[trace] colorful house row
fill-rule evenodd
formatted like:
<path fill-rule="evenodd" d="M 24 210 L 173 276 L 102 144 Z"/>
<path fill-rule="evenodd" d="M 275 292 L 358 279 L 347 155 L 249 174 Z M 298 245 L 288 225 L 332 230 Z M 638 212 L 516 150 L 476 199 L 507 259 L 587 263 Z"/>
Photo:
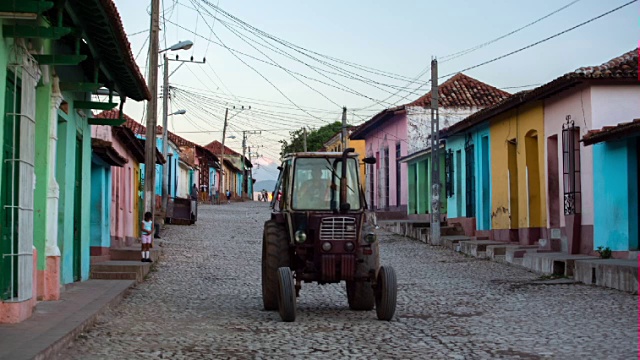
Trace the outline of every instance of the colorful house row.
<path fill-rule="evenodd" d="M 37 300 L 58 300 L 64 284 L 89 279 L 91 211 L 92 133 L 92 125 L 117 125 L 119 121 L 94 118 L 91 111 L 121 106 L 128 97 L 136 101 L 149 100 L 150 93 L 134 60 L 116 8 L 110 0 L 69 0 L 65 2 L 41 2 L 38 6 L 26 1 L 2 2 L 2 12 L 14 15 L 21 20 L 5 17 L 0 18 L 0 105 L 4 111 L 3 124 L 0 128 L 0 140 L 2 147 L 0 173 L 0 230 L 0 323 L 15 323 L 30 317 Z M 109 96 L 108 102 L 93 102 L 91 93 L 102 87 L 118 92 Z M 94 143 L 99 148 L 105 144 Z"/>
<path fill-rule="evenodd" d="M 251 199 L 253 192 L 253 181 L 251 178 L 252 163 L 243 155 L 225 146 L 223 151 L 223 145 L 216 140 L 204 146 L 208 150 L 220 158 L 224 156 L 224 162 L 222 166 L 224 173 L 222 184 L 217 183 L 215 187 L 209 187 L 213 194 L 216 190 L 224 196 L 228 189 L 231 193 L 233 199 Z"/>
<path fill-rule="evenodd" d="M 429 137 L 430 129 L 430 107 L 431 94 L 428 93 L 411 103 L 383 110 L 353 131 L 349 137 L 353 140 L 364 140 L 366 144 L 366 156 L 377 158 L 376 164 L 368 166 L 366 178 L 367 202 L 380 218 L 390 218 L 405 217 L 409 214 L 429 218 L 431 190 L 430 171 L 431 167 Z M 460 73 L 445 81 L 439 88 L 440 128 L 449 126 L 463 119 L 467 116 L 481 109 L 494 104 L 509 96 L 509 94 L 496 88 Z M 441 168 L 444 169 L 444 151 L 441 160 Z M 444 187 L 440 199 L 446 199 Z M 443 201 L 441 207 L 446 210 L 447 202 Z M 443 182 L 445 172 L 441 171 Z"/>
<path fill-rule="evenodd" d="M 448 216 L 451 221 L 470 219 L 476 233 L 488 235 L 493 239 L 528 244 L 538 244 L 542 247 L 572 253 L 590 254 L 600 246 L 610 248 L 616 257 L 627 257 L 629 251 L 638 251 L 638 145 L 635 119 L 640 118 L 640 83 L 638 79 L 638 48 L 600 65 L 580 68 L 532 90 L 518 93 L 493 106 L 477 112 L 443 131 L 447 152 L 455 152 L 450 178 L 456 191 L 448 199 Z M 460 152 L 460 139 L 464 139 L 468 151 Z M 474 194 L 459 198 L 455 194 Z M 471 167 L 474 172 L 464 172 Z M 475 187 L 470 191 L 467 184 Z"/>

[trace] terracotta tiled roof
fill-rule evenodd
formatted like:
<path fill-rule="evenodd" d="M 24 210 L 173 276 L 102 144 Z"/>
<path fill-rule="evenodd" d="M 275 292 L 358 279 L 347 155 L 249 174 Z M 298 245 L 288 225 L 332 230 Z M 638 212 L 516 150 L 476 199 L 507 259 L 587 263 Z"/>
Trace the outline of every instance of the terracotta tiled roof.
<path fill-rule="evenodd" d="M 509 93 L 487 84 L 462 73 L 458 73 L 440 85 L 438 90 L 439 96 L 438 102 L 440 107 L 459 108 L 463 107 L 468 108 L 474 107 L 481 108 L 494 105 L 510 95 Z M 418 99 L 405 106 L 414 106 L 429 107 L 431 103 L 431 91 Z"/>
<path fill-rule="evenodd" d="M 492 117 L 507 111 L 528 102 L 544 99 L 552 96 L 566 89 L 588 81 L 600 81 L 637 84 L 638 74 L 638 50 L 637 48 L 608 61 L 602 65 L 589 67 L 583 67 L 563 75 L 550 82 L 531 90 L 517 93 L 495 105 L 476 112 L 463 120 L 453 125 L 448 128 L 446 134 L 450 135 L 464 130 L 476 125 Z"/>
<path fill-rule="evenodd" d="M 623 138 L 640 134 L 640 119 L 634 119 L 632 122 L 620 123 L 615 126 L 606 126 L 601 129 L 591 130 L 584 135 L 581 141 L 583 141 L 585 145 L 590 145 L 605 141 L 613 140 Z"/>
<path fill-rule="evenodd" d="M 583 67 L 579 68 L 572 73 L 566 74 L 575 77 L 590 78 L 614 78 L 629 77 L 638 78 L 638 49 L 634 49 L 624 54 L 598 66 Z"/>
<path fill-rule="evenodd" d="M 218 141 L 216 140 L 212 142 L 204 146 L 204 147 L 210 151 L 214 154 L 218 155 L 222 155 L 222 144 Z M 226 146 L 223 148 L 225 149 L 224 154 L 227 155 L 242 155 Z"/>

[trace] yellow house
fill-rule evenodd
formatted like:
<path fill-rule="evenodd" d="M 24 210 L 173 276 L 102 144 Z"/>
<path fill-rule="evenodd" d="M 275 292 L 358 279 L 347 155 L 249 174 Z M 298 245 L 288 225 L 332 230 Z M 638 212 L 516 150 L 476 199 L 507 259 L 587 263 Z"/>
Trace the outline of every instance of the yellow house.
<path fill-rule="evenodd" d="M 360 160 L 360 178 L 363 188 L 366 192 L 366 178 L 365 171 L 366 167 L 362 160 L 366 155 L 366 149 L 364 140 L 351 140 L 348 135 L 347 140 L 347 148 L 352 147 L 359 156 Z M 323 151 L 330 152 L 343 152 L 342 143 L 342 137 L 340 131 L 329 140 L 323 144 Z M 352 131 L 348 129 L 348 134 L 350 135 Z"/>
<path fill-rule="evenodd" d="M 489 119 L 490 130 L 491 176 L 492 182 L 492 211 L 491 216 L 495 239 L 513 241 L 517 239 L 523 244 L 533 244 L 542 236 L 547 224 L 545 178 L 544 116 L 543 102 L 539 101 L 522 104 L 508 111 L 497 114 Z"/>

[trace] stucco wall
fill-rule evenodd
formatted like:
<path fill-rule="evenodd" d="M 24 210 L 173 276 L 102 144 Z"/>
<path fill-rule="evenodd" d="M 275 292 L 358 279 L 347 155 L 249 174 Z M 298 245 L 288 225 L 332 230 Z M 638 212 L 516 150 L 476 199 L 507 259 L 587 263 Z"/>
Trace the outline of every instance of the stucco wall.
<path fill-rule="evenodd" d="M 431 132 L 431 110 L 428 108 L 413 106 L 406 107 L 407 115 L 407 128 L 408 150 L 408 155 L 428 148 L 430 147 L 428 139 Z M 439 123 L 439 127 L 441 130 L 460 121 L 479 110 L 479 108 L 471 107 L 473 108 L 440 108 L 438 113 Z"/>
<path fill-rule="evenodd" d="M 401 184 L 396 184 L 396 159 L 395 148 L 397 143 L 400 142 L 401 152 L 401 156 L 407 155 L 408 148 L 407 135 L 407 118 L 405 114 L 398 114 L 373 130 L 365 137 L 366 147 L 366 154 L 374 156 L 378 154 L 375 168 L 378 169 L 381 164 L 382 149 L 386 146 L 389 148 L 389 161 L 390 165 L 389 182 L 389 203 L 391 207 L 401 206 L 407 204 L 407 185 L 408 171 L 406 163 L 400 164 Z M 377 169 L 374 174 L 374 200 L 376 208 L 380 208 L 378 191 L 380 191 L 380 185 L 379 172 Z M 399 203 L 396 194 L 396 186 L 400 186 L 401 195 Z"/>
<path fill-rule="evenodd" d="M 640 117 L 640 83 L 636 82 L 635 85 L 627 85 L 623 86 L 617 85 L 593 86 L 591 90 L 591 100 L 593 121 L 592 125 L 594 129 L 599 129 L 605 126 L 612 126 L 624 122 L 628 122 Z"/>
<path fill-rule="evenodd" d="M 542 136 L 544 134 L 543 107 L 539 101 L 518 108 L 496 117 L 490 121 L 492 192 L 492 229 L 529 228 L 545 227 L 547 223 L 545 185 L 546 178 L 545 173 L 544 140 Z M 509 181 L 509 153 L 513 155 L 512 160 L 514 165 L 513 170 L 517 170 L 517 176 L 513 174 L 513 180 Z M 517 186 L 517 191 L 512 191 L 513 198 L 510 205 L 510 188 Z M 537 139 L 537 151 L 529 151 L 533 146 Z M 515 145 L 508 145 L 515 139 Z M 528 172 L 533 174 L 527 177 Z M 531 166 L 530 170 L 527 165 Z"/>

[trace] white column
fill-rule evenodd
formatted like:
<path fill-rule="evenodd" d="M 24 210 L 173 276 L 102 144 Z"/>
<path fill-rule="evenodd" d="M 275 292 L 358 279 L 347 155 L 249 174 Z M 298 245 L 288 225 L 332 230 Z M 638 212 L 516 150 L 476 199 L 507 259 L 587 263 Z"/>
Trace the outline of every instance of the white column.
<path fill-rule="evenodd" d="M 45 241 L 46 245 L 45 254 L 47 257 L 52 256 L 62 256 L 57 244 L 58 226 L 58 216 L 59 186 L 55 178 L 56 170 L 57 146 L 57 130 L 58 116 L 57 112 L 62 101 L 63 97 L 59 88 L 59 78 L 55 75 L 53 79 L 51 101 L 50 105 L 49 134 L 49 157 L 48 161 L 49 171 L 49 176 L 47 188 L 47 228 Z"/>

